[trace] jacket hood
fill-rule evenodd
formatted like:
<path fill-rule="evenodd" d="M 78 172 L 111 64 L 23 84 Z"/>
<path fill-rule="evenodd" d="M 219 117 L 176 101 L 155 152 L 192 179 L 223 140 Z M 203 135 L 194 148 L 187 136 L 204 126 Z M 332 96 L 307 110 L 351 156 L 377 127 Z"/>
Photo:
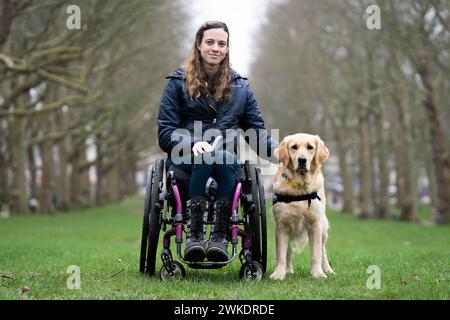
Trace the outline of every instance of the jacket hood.
<path fill-rule="evenodd" d="M 185 77 L 185 68 L 183 67 L 181 67 L 168 74 L 165 78 L 169 79 L 171 78 L 184 79 Z M 248 80 L 247 78 L 243 77 L 239 74 L 233 69 L 231 69 L 232 75 L 232 80 L 234 80 L 240 78 L 245 79 L 243 80 Z"/>

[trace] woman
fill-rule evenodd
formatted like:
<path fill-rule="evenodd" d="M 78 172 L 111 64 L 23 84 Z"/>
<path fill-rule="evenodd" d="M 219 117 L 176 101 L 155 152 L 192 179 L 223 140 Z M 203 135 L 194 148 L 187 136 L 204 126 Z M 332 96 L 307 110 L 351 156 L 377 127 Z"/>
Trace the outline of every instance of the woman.
<path fill-rule="evenodd" d="M 188 261 L 202 261 L 205 257 L 210 261 L 224 261 L 228 260 L 227 237 L 231 212 L 231 203 L 235 186 L 235 173 L 239 165 L 236 153 L 237 148 L 235 135 L 229 137 L 230 129 L 234 134 L 237 129 L 254 129 L 261 133 L 258 137 L 264 141 L 267 156 L 274 160 L 272 151 L 277 147 L 277 143 L 266 132 L 261 112 L 247 81 L 230 68 L 229 49 L 229 30 L 224 22 L 211 21 L 203 24 L 197 31 L 193 47 L 185 68 L 180 68 L 167 76 L 169 80 L 162 97 L 158 117 L 158 129 L 159 145 L 168 155 L 168 164 L 176 163 L 184 171 L 190 174 L 188 198 L 188 209 L 190 216 L 184 258 Z M 205 185 L 210 176 L 214 177 L 218 184 L 218 193 L 214 204 L 215 224 L 206 249 L 203 229 L 203 214 L 208 203 L 205 192 Z M 212 150 L 211 139 L 203 139 L 205 132 L 211 129 L 219 130 L 223 138 L 221 145 L 234 141 L 233 151 Z M 183 153 L 182 162 L 179 161 L 178 147 L 188 142 L 188 154 Z M 194 132 L 200 124 L 202 136 L 194 135 Z M 188 139 L 176 140 L 181 137 Z M 213 158 L 212 162 L 206 160 Z"/>

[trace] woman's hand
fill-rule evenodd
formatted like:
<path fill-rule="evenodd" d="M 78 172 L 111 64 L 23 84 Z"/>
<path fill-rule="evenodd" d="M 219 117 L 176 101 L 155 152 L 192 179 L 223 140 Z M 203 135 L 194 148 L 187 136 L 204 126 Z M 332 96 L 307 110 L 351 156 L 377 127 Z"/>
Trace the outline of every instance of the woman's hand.
<path fill-rule="evenodd" d="M 212 146 L 208 143 L 203 141 L 198 141 L 200 142 L 195 143 L 192 149 L 194 156 L 198 156 L 199 154 L 203 154 L 204 152 L 208 153 L 213 151 L 213 150 Z"/>

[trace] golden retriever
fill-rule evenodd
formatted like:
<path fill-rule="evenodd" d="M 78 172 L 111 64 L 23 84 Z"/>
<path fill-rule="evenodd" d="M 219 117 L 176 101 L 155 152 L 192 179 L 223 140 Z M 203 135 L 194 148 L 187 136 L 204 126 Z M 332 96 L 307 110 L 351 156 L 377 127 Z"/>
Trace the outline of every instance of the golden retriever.
<path fill-rule="evenodd" d="M 273 212 L 276 223 L 276 268 L 269 278 L 277 280 L 284 280 L 287 273 L 293 273 L 292 260 L 291 241 L 295 241 L 300 252 L 309 240 L 311 248 L 311 275 L 315 278 L 327 278 L 324 272 L 335 273 L 329 263 L 325 247 L 328 236 L 329 224 L 325 212 L 326 204 L 323 175 L 321 171 L 321 163 L 327 159 L 329 154 L 328 150 L 321 138 L 316 135 L 298 133 L 284 138 L 275 152 L 275 156 L 279 159 L 280 163 L 276 172 L 274 184 L 274 192 L 282 201 L 274 203 Z M 300 198 L 295 196 L 309 197 L 317 192 L 318 197 L 311 200 L 293 201 Z"/>

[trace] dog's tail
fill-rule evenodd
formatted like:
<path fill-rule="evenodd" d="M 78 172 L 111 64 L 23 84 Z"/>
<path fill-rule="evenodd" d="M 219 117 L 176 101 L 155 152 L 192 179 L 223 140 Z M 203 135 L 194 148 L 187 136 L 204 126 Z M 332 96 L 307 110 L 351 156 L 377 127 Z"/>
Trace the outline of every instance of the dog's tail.
<path fill-rule="evenodd" d="M 294 244 L 294 249 L 293 247 L 294 252 L 298 254 L 302 252 L 304 249 L 309 240 L 308 235 L 306 231 L 303 232 L 303 233 L 296 238 L 295 239 L 293 242 Z"/>

